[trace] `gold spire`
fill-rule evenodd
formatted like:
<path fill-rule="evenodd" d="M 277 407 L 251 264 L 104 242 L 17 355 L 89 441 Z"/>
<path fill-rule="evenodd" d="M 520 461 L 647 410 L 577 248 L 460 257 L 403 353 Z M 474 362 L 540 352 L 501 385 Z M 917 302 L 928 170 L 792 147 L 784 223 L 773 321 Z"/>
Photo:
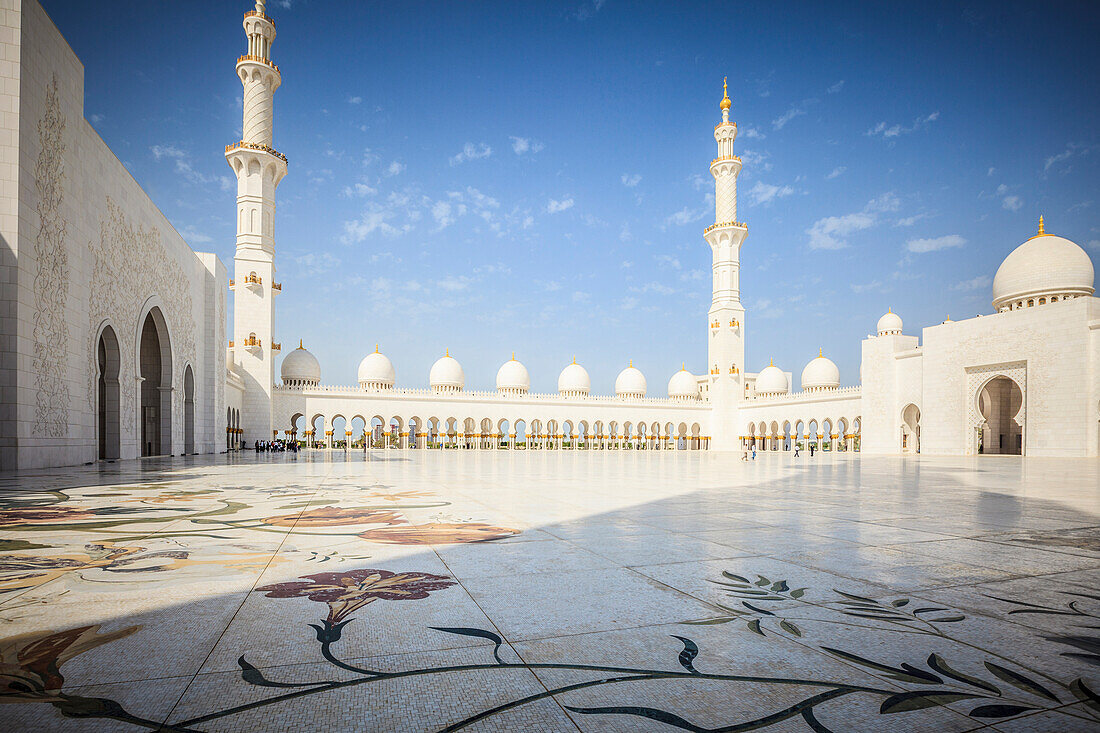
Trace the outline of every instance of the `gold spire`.
<path fill-rule="evenodd" d="M 515 361 L 515 352 L 513 351 L 511 356 L 511 360 L 514 361 Z"/>
<path fill-rule="evenodd" d="M 1037 233 L 1037 237 L 1045 234 L 1044 221 L 1044 217 L 1041 215 L 1039 220 L 1039 224 Z"/>
<path fill-rule="evenodd" d="M 377 342 L 376 345 L 375 353 L 380 353 L 379 350 L 379 345 Z"/>
<path fill-rule="evenodd" d="M 686 371 L 686 362 L 682 362 L 682 366 L 681 371 Z"/>
<path fill-rule="evenodd" d="M 888 314 L 892 313 L 892 307 L 888 307 Z"/>
<path fill-rule="evenodd" d="M 774 367 L 774 358 L 772 358 L 771 357 L 769 366 Z"/>
<path fill-rule="evenodd" d="M 449 347 L 445 349 L 445 356 L 448 357 L 449 357 Z"/>
<path fill-rule="evenodd" d="M 631 368 L 633 367 L 632 360 L 633 359 L 630 359 L 628 365 L 629 368 Z"/>
<path fill-rule="evenodd" d="M 732 103 L 728 95 L 727 79 L 725 76 L 723 82 L 724 95 L 720 106 L 723 111 L 728 111 L 731 107 Z"/>
<path fill-rule="evenodd" d="M 299 349 L 303 349 L 304 348 L 303 344 L 303 340 L 301 338 L 300 341 Z"/>
<path fill-rule="evenodd" d="M 575 365 L 577 363 L 575 355 L 574 354 L 572 363 Z"/>
<path fill-rule="evenodd" d="M 819 349 L 819 357 L 823 357 L 823 350 L 820 346 Z"/>

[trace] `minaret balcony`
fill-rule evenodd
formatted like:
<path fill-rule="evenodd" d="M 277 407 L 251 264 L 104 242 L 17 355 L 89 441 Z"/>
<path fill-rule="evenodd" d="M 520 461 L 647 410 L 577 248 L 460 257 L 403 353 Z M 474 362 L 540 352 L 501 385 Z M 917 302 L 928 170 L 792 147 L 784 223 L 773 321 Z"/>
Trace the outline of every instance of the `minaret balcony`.
<path fill-rule="evenodd" d="M 228 287 L 231 289 L 235 287 L 235 280 L 231 278 L 228 282 Z"/>
<path fill-rule="evenodd" d="M 259 63 L 264 65 L 279 73 L 279 67 L 269 60 L 261 56 L 250 54 L 246 54 L 238 57 L 237 64 L 249 62 Z"/>
<path fill-rule="evenodd" d="M 271 290 L 274 291 L 281 292 L 282 288 L 282 283 L 272 282 L 271 286 Z"/>
<path fill-rule="evenodd" d="M 740 324 L 738 320 L 736 319 L 731 319 L 729 322 L 729 327 L 735 329 L 739 328 Z"/>
<path fill-rule="evenodd" d="M 708 227 L 704 231 L 704 235 L 718 228 L 739 228 L 747 231 L 747 224 L 741 222 L 730 221 L 726 222 L 718 222 Z"/>
<path fill-rule="evenodd" d="M 739 156 L 725 156 L 723 157 L 719 157 L 712 160 L 711 166 L 713 166 L 717 163 L 724 162 L 736 162 L 739 166 L 743 162 Z"/>
<path fill-rule="evenodd" d="M 270 146 L 242 141 L 226 145 L 225 152 L 227 154 L 237 149 L 243 149 L 261 152 L 269 154 L 281 160 L 285 164 L 289 163 L 287 157 Z"/>
<path fill-rule="evenodd" d="M 272 25 L 274 28 L 274 21 L 264 13 L 257 10 L 253 10 L 245 13 L 244 18 L 256 17 L 265 21 Z"/>
<path fill-rule="evenodd" d="M 281 351 L 281 343 L 276 343 L 272 342 L 271 347 L 272 351 Z"/>
<path fill-rule="evenodd" d="M 262 347 L 262 341 L 254 336 L 242 340 L 241 345 L 250 351 L 259 351 Z"/>

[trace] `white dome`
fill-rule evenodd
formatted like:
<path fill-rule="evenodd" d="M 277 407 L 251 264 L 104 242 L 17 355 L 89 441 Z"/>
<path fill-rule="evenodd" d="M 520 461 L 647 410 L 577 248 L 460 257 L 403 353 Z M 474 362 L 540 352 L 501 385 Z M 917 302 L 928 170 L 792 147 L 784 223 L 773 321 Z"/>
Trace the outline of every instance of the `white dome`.
<path fill-rule="evenodd" d="M 1038 297 L 1055 296 L 1057 300 L 1084 295 L 1092 295 L 1094 291 L 1094 268 L 1089 256 L 1080 246 L 1069 240 L 1058 236 L 1045 234 L 1041 217 L 1039 233 L 1023 243 L 1007 256 L 998 269 L 993 281 L 993 307 L 997 310 L 1007 310 L 1022 306 L 1035 305 Z"/>
<path fill-rule="evenodd" d="M 294 386 L 315 385 L 319 383 L 321 376 L 321 369 L 318 361 L 312 353 L 305 349 L 300 340 L 300 346 L 285 356 L 281 365 L 281 377 L 284 384 Z"/>
<path fill-rule="evenodd" d="M 559 375 L 558 382 L 558 389 L 560 394 L 566 396 L 585 396 L 589 393 L 591 386 L 590 378 L 588 372 L 574 360 L 572 364 L 566 366 Z"/>
<path fill-rule="evenodd" d="M 877 326 L 877 332 L 879 336 L 888 335 L 901 335 L 903 326 L 902 320 L 898 315 L 893 313 L 891 308 L 879 320 Z"/>
<path fill-rule="evenodd" d="M 633 367 L 631 362 L 627 368 L 620 372 L 615 381 L 615 391 L 617 396 L 624 397 L 644 397 L 647 389 L 647 383 L 645 378 L 641 371 Z"/>
<path fill-rule="evenodd" d="M 458 361 L 449 356 L 449 350 L 446 355 L 435 362 L 430 371 L 429 380 L 431 389 L 436 392 L 459 391 L 463 390 L 465 381 L 464 371 Z"/>
<path fill-rule="evenodd" d="M 501 366 L 496 375 L 496 386 L 499 393 L 525 394 L 529 391 L 530 383 L 529 373 L 523 364 L 514 359 L 514 353 L 512 359 Z"/>
<path fill-rule="evenodd" d="M 390 360 L 384 355 L 379 352 L 376 344 L 376 351 L 367 355 L 360 363 L 358 370 L 358 383 L 365 389 L 385 389 L 392 388 L 395 383 L 395 370 Z"/>
<path fill-rule="evenodd" d="M 772 362 L 769 366 L 762 370 L 757 376 L 755 384 L 755 390 L 757 394 L 786 394 L 789 390 L 788 380 L 786 374 Z"/>
<path fill-rule="evenodd" d="M 699 398 L 699 386 L 696 377 L 684 368 L 683 368 L 671 377 L 668 384 L 668 396 L 673 399 L 688 399 L 693 400 Z"/>
<path fill-rule="evenodd" d="M 808 363 L 802 372 L 801 379 L 801 386 L 803 390 L 814 391 L 839 388 L 840 379 L 839 370 L 833 361 L 827 358 L 819 350 L 819 356 Z"/>

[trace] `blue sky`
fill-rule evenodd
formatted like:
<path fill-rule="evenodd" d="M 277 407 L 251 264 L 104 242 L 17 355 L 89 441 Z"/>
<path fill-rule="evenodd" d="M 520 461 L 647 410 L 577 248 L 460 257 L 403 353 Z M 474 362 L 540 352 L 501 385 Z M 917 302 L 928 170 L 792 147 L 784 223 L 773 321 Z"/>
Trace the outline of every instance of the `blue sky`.
<path fill-rule="evenodd" d="M 1002 258 L 1035 230 L 1037 219 L 1100 256 L 1100 11 L 1094 3 L 801 3 L 785 8 L 774 2 L 667 3 L 615 0 L 479 3 L 272 1 L 267 6 L 279 30 L 272 56 L 284 74 L 276 99 L 275 146 L 290 158 L 290 173 L 279 188 L 276 236 L 279 295 L 276 333 L 286 352 L 301 339 L 320 358 L 326 383 L 353 384 L 358 360 L 378 343 L 396 366 L 399 386 L 425 387 L 430 364 L 447 349 L 464 364 L 468 388 L 491 388 L 496 369 L 514 350 L 531 372 L 533 390 L 553 391 L 559 370 L 575 356 L 590 371 L 595 392 L 610 393 L 616 373 L 632 358 L 658 397 L 680 364 L 704 373 L 710 255 L 701 230 L 713 220 L 711 161 L 723 76 L 728 76 L 744 169 L 739 182 L 739 218 L 750 226 L 742 254 L 742 296 L 746 306 L 748 372 L 774 362 L 797 376 L 820 347 L 839 364 L 844 384 L 858 384 L 860 343 L 889 305 L 905 319 L 906 331 L 990 311 L 990 281 Z M 240 21 L 250 2 L 113 2 L 108 26 L 100 3 L 44 0 L 45 6 L 86 66 L 86 116 L 195 250 L 215 251 L 231 269 L 236 189 L 221 151 L 240 136 L 240 87 L 232 67 L 246 46 Z"/>

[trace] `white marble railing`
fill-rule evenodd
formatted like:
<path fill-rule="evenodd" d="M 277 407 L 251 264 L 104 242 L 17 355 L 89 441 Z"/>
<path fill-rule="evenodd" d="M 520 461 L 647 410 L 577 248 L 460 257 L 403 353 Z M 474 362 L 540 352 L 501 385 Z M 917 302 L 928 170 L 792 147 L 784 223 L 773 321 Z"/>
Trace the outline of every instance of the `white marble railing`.
<path fill-rule="evenodd" d="M 279 385 L 274 386 L 275 392 L 308 396 L 336 396 L 352 398 L 389 399 L 427 399 L 447 401 L 538 402 L 548 402 L 578 404 L 604 404 L 696 408 L 709 407 L 708 400 L 683 401 L 666 398 L 627 398 L 605 395 L 565 396 L 555 393 L 502 394 L 496 391 L 455 391 L 435 392 L 429 389 L 396 388 L 388 390 L 366 389 L 356 386 L 328 385 L 302 386 Z"/>
<path fill-rule="evenodd" d="M 831 400 L 856 398 L 861 396 L 861 386 L 847 387 L 809 392 L 805 391 L 780 395 L 758 396 L 747 401 L 748 406 L 754 406 L 779 403 L 785 404 L 795 402 L 811 402 Z"/>

